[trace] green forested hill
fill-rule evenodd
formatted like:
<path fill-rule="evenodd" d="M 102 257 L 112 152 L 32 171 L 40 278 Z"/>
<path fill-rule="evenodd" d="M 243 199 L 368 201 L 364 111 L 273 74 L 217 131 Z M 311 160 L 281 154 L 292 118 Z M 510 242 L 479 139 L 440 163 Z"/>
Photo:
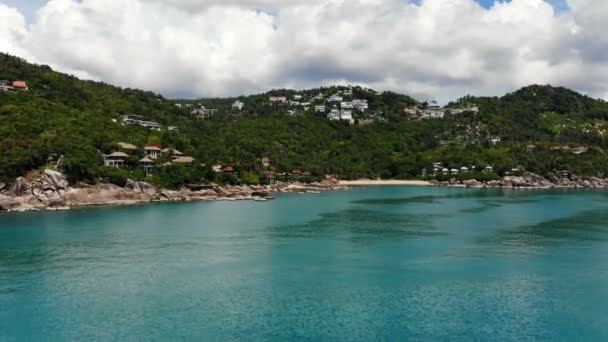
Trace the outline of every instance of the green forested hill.
<path fill-rule="evenodd" d="M 196 167 L 158 167 L 153 181 L 166 186 L 178 186 L 184 183 L 208 180 L 211 176 L 210 165 L 217 164 L 234 166 L 241 174 L 262 176 L 261 156 L 272 159 L 272 169 L 278 173 L 298 169 L 309 172 L 318 177 L 331 174 L 346 178 L 370 177 L 401 178 L 419 177 L 423 168 L 430 169 L 433 162 L 442 162 L 449 168 L 492 165 L 499 176 L 517 167 L 545 175 L 560 170 L 566 170 L 584 176 L 608 174 L 608 165 L 605 154 L 608 105 L 603 101 L 590 98 L 567 89 L 548 86 L 530 86 L 502 97 L 466 97 L 451 103 L 448 107 L 477 106 L 481 111 L 422 121 L 408 121 L 403 109 L 407 106 L 423 106 L 408 96 L 389 92 L 379 93 L 359 87 L 353 88 L 353 98 L 368 100 L 369 112 L 385 120 L 367 125 L 354 125 L 326 120 L 324 115 L 314 113 L 314 102 L 308 110 L 296 109 L 294 115 L 286 115 L 291 106 L 270 104 L 267 97 L 302 95 L 305 100 L 321 92 L 330 94 L 347 88 L 334 87 L 297 91 L 284 89 L 239 98 L 245 105 L 244 111 L 233 111 L 230 106 L 236 99 L 169 100 L 150 92 L 120 88 L 101 83 L 82 80 L 0 53 L 0 80 L 26 80 L 30 88 L 29 92 L 0 92 L 0 181 L 10 182 L 16 177 L 45 166 L 51 157 L 64 156 L 64 170 L 73 181 L 96 181 L 113 176 L 143 178 L 135 155 L 124 171 L 104 169 L 101 154 L 117 150 L 116 142 L 129 142 L 141 147 L 149 143 L 176 148 L 197 159 Z M 138 126 L 122 126 L 120 117 L 127 114 L 139 115 L 167 126 L 177 126 L 180 132 L 152 131 Z M 177 108 L 176 103 L 219 109 L 217 113 L 207 120 L 197 120 L 190 115 L 191 108 Z M 573 153 L 560 147 L 587 147 L 584 153 Z M 496 136 L 502 141 L 495 145 L 490 143 Z M 356 117 L 361 124 L 366 117 Z"/>

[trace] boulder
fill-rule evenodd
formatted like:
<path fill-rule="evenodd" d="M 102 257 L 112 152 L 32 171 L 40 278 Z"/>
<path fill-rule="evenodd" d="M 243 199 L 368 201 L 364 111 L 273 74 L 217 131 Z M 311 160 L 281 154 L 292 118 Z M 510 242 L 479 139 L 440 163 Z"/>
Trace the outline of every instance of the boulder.
<path fill-rule="evenodd" d="M 16 196 L 23 196 L 29 189 L 30 188 L 28 183 L 26 179 L 22 177 L 18 177 L 15 182 L 12 188 L 12 193 Z"/>
<path fill-rule="evenodd" d="M 127 180 L 127 184 L 126 182 L 125 188 L 129 189 L 135 192 L 135 193 L 144 194 L 153 197 L 158 195 L 158 193 L 157 188 L 152 185 L 148 183 L 144 182 L 136 182 L 131 180 Z"/>
<path fill-rule="evenodd" d="M 9 196 L 1 195 L 0 196 L 0 210 L 4 210 L 8 211 L 10 210 L 14 210 L 21 206 L 19 201 L 18 201 L 14 198 Z"/>
<path fill-rule="evenodd" d="M 56 191 L 63 190 L 67 190 L 68 186 L 68 182 L 66 178 L 62 173 L 52 170 L 46 169 L 43 174 L 42 179 L 43 184 L 47 185 L 47 189 L 49 188 Z"/>
<path fill-rule="evenodd" d="M 0 191 L 2 191 L 6 189 L 7 187 L 5 183 L 0 182 Z"/>

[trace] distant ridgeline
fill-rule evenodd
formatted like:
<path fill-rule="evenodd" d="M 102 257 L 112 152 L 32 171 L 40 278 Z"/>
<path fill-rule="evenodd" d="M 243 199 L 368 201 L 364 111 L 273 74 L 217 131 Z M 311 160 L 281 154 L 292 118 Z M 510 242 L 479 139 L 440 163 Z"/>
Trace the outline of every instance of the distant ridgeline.
<path fill-rule="evenodd" d="M 607 146 L 608 103 L 562 88 L 534 85 L 501 97 L 465 97 L 442 107 L 433 102 L 420 103 L 409 96 L 391 92 L 380 92 L 360 87 L 329 87 L 305 90 L 274 90 L 267 93 L 236 98 L 217 98 L 193 100 L 169 100 L 151 92 L 121 88 L 97 82 L 81 80 L 9 55 L 0 55 L 0 183 L 12 183 L 15 178 L 43 168 L 60 168 L 72 181 L 124 183 L 129 178 L 175 188 L 188 184 L 212 181 L 222 183 L 253 183 L 295 178 L 311 180 L 331 175 L 349 179 L 362 177 L 403 178 L 489 178 L 527 171 L 544 175 L 569 173 L 584 176 L 608 176 L 608 162 L 604 150 Z"/>

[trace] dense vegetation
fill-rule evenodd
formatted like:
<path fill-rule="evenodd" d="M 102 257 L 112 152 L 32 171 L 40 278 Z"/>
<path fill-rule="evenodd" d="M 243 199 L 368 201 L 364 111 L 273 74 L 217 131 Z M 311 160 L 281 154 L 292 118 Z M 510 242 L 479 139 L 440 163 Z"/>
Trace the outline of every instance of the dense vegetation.
<path fill-rule="evenodd" d="M 92 81 L 85 81 L 53 71 L 48 66 L 36 66 L 16 57 L 0 54 L 0 80 L 26 80 L 31 91 L 14 93 L 0 91 L 0 181 L 11 182 L 14 178 L 43 167 L 63 155 L 63 171 L 74 181 L 96 182 L 100 180 L 121 183 L 128 178 L 143 179 L 144 175 L 137 165 L 144 152 L 139 150 L 128 161 L 124 170 L 104 168 L 101 154 L 117 150 L 116 142 L 128 142 L 141 147 L 149 143 L 175 148 L 197 159 L 193 166 L 158 166 L 151 181 L 169 188 L 200 181 L 251 182 L 264 181 L 264 170 L 259 158 L 268 157 L 273 162 L 270 168 L 279 173 L 299 169 L 311 173 L 313 178 L 329 174 L 345 178 L 371 177 L 398 178 L 420 177 L 422 168 L 431 169 L 432 162 L 442 162 L 448 167 L 492 165 L 499 176 L 517 168 L 545 175 L 563 170 L 583 176 L 608 175 L 608 164 L 603 150 L 607 143 L 608 104 L 565 89 L 538 85 L 527 87 L 502 97 L 465 97 L 448 105 L 454 107 L 465 105 L 479 106 L 480 112 L 422 121 L 408 121 L 403 107 L 418 105 L 411 97 L 390 92 L 377 93 L 372 90 L 358 87 L 353 88 L 353 98 L 367 99 L 370 106 L 368 113 L 355 116 L 357 124 L 374 115 L 386 120 L 367 125 L 351 125 L 341 122 L 332 122 L 314 111 L 314 102 L 308 110 L 298 109 L 289 115 L 287 106 L 268 102 L 269 95 L 293 97 L 297 93 L 309 100 L 319 93 L 329 95 L 346 88 L 337 87 L 313 89 L 304 91 L 282 90 L 238 98 L 246 104 L 242 111 L 232 111 L 233 99 L 168 100 L 154 93 L 117 87 Z M 179 132 L 153 131 L 141 127 L 121 125 L 120 117 L 126 114 L 134 114 L 179 128 Z M 198 120 L 190 115 L 192 108 L 177 108 L 176 103 L 218 109 L 217 113 L 207 120 Z M 219 180 L 210 169 L 215 164 L 234 166 L 238 176 L 225 175 Z M 575 154 L 557 146 L 588 147 L 585 153 Z M 490 143 L 492 137 L 500 137 L 502 141 L 496 145 Z"/>

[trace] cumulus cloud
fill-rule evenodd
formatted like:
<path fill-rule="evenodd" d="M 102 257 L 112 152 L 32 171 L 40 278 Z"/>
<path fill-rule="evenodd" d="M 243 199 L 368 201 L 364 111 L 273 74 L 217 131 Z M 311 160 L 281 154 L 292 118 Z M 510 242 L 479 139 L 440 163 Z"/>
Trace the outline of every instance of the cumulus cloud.
<path fill-rule="evenodd" d="M 569 0 L 567 12 L 556 12 L 550 4 L 542 0 L 515 0 L 497 3 L 488 10 L 472 0 L 290 0 L 50 0 L 28 25 L 18 11 L 3 5 L 0 1 L 0 49 L 85 77 L 128 86 L 154 90 L 169 96 L 222 96 L 256 92 L 282 87 L 302 88 L 331 84 L 354 84 L 409 93 L 421 98 L 433 97 L 445 101 L 467 94 L 497 95 L 531 83 L 549 83 L 571 87 L 594 96 L 608 97 L 608 39 L 602 33 L 603 24 L 608 17 L 608 4 L 599 0 Z"/>

